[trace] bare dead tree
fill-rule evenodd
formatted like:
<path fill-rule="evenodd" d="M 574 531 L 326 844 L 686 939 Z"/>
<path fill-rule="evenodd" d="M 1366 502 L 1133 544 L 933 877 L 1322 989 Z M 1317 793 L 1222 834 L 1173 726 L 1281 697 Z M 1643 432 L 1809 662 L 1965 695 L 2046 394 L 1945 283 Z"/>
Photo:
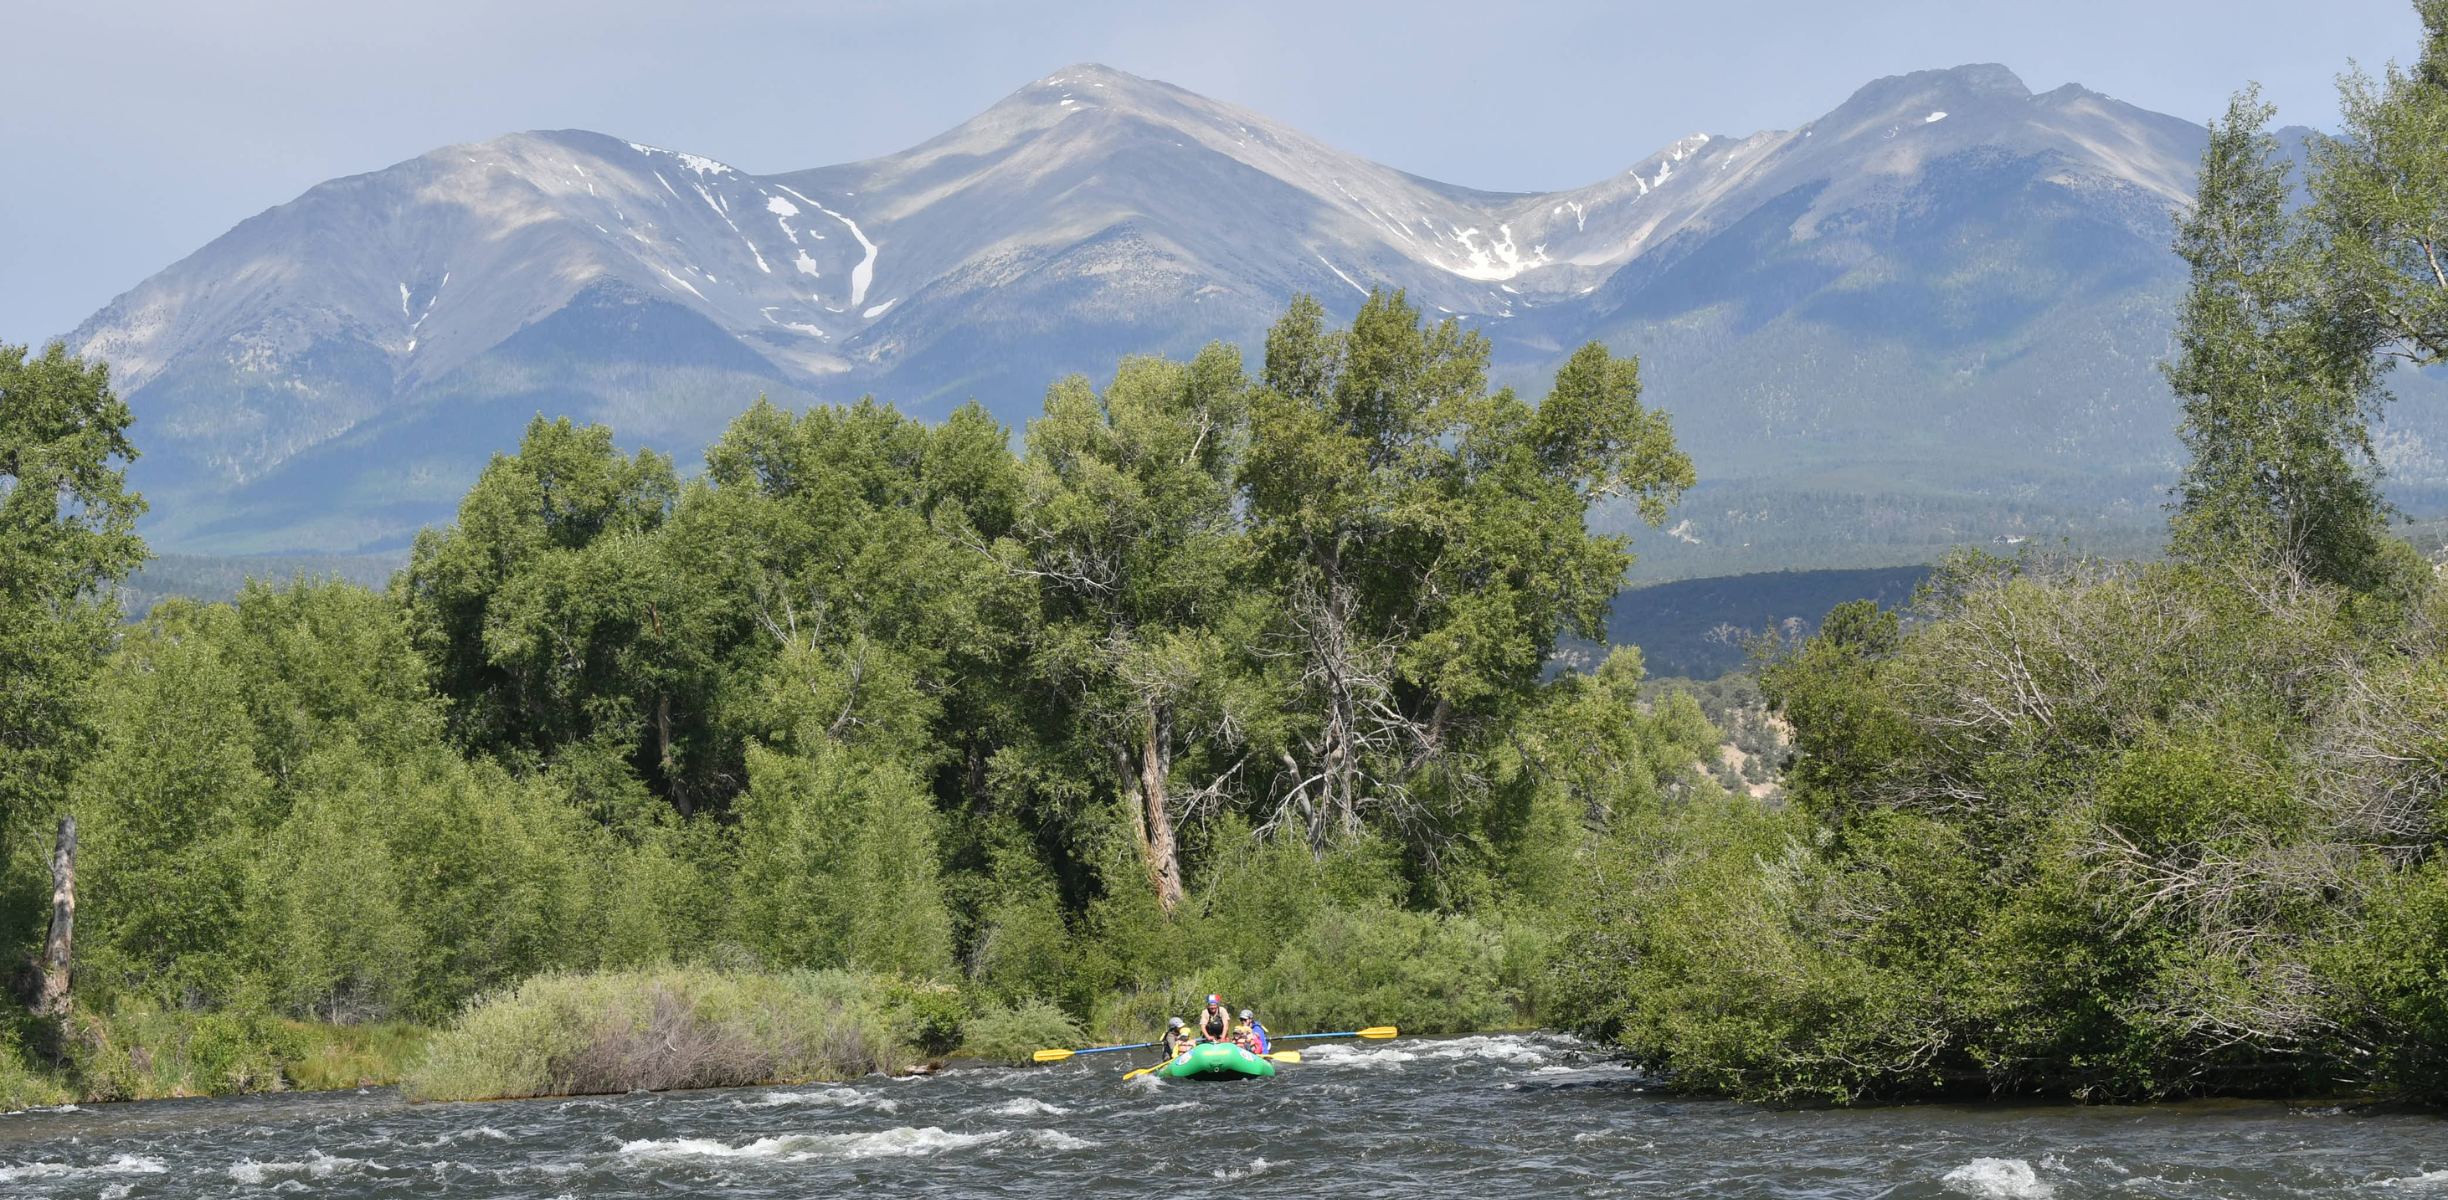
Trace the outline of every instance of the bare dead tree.
<path fill-rule="evenodd" d="M 52 915 L 40 965 L 40 973 L 32 1010 L 37 1017 L 65 1016 L 72 1004 L 72 946 L 75 905 L 75 860 L 77 848 L 76 822 L 73 815 L 66 815 L 59 823 L 52 861 L 53 891 Z"/>

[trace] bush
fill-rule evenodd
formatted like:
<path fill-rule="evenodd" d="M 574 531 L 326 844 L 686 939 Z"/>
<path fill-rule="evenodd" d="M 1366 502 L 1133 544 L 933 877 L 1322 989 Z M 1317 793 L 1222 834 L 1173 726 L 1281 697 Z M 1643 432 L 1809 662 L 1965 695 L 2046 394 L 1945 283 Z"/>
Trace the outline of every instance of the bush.
<path fill-rule="evenodd" d="M 254 1006 L 213 1013 L 155 1006 L 124 996 L 108 1013 L 77 1011 L 66 1022 L 65 1039 L 82 1100 L 103 1101 L 239 1094 L 282 1090 L 286 1085 L 283 1064 L 300 1056 L 304 1048 L 289 1024 Z"/>
<path fill-rule="evenodd" d="M 404 1091 L 419 1100 L 458 1100 L 755 1085 L 848 1077 L 905 1068 L 917 1056 L 892 1019 L 889 982 L 840 971 L 726 975 L 697 967 L 660 970 L 540 975 L 478 1004 L 432 1041 L 424 1058 L 403 1080 Z"/>
<path fill-rule="evenodd" d="M 901 763 L 866 760 L 834 744 L 809 757 L 748 747 L 750 790 L 738 800 L 742 854 L 734 903 L 747 943 L 772 961 L 813 966 L 849 965 L 872 970 L 932 975 L 950 966 L 950 922 L 941 891 L 934 810 L 922 784 Z"/>
<path fill-rule="evenodd" d="M 928 982 L 900 982 L 890 988 L 891 1004 L 896 1028 L 902 1038 L 927 1055 L 947 1055 L 961 1044 L 964 1027 L 972 1013 L 959 990 L 951 985 Z"/>
<path fill-rule="evenodd" d="M 417 1059 L 432 1033 L 426 1027 L 394 1022 L 359 1025 L 335 1025 L 289 1022 L 290 1043 L 297 1048 L 297 1057 L 282 1065 L 289 1082 L 300 1089 L 317 1090 L 398 1084 L 410 1063 Z"/>
<path fill-rule="evenodd" d="M 962 1055 L 1020 1063 L 1029 1062 L 1033 1051 L 1043 1048 L 1078 1048 L 1084 1039 L 1079 1023 L 1055 1005 L 1038 999 L 1011 1005 L 990 1002 L 987 1008 L 962 1026 Z"/>
<path fill-rule="evenodd" d="M 56 1042 L 56 1027 L 50 1022 L 33 1018 L 11 1004 L 0 1017 L 0 1110 L 16 1110 L 38 1105 L 64 1104 L 78 1098 L 71 1080 L 62 1071 L 42 1065 L 37 1057 L 50 1057 L 39 1048 Z"/>
<path fill-rule="evenodd" d="M 1242 991 L 1265 1002 L 1252 1004 L 1270 1029 L 1286 1033 L 1335 1030 L 1391 1023 L 1415 1033 L 1456 1033 L 1521 1024 L 1525 997 L 1505 986 L 1505 941 L 1497 929 L 1471 917 L 1431 915 L 1386 907 L 1359 909 L 1327 908 L 1266 967 L 1253 973 Z"/>

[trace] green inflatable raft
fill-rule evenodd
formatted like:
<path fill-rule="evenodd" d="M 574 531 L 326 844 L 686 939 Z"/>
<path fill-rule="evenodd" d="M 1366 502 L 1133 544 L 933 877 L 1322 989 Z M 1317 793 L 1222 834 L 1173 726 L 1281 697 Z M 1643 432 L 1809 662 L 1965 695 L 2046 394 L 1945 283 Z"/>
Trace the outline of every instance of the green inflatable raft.
<path fill-rule="evenodd" d="M 1155 1074 L 1174 1078 L 1211 1080 L 1271 1076 L 1277 1074 L 1274 1063 L 1236 1044 L 1209 1042 L 1195 1045 L 1165 1064 L 1154 1069 Z"/>

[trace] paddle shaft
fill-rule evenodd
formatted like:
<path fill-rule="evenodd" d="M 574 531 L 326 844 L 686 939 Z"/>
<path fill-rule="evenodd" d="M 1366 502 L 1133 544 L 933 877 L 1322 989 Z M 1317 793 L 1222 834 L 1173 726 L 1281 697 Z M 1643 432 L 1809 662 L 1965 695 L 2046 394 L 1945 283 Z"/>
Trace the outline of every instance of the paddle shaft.
<path fill-rule="evenodd" d="M 1033 1060 L 1040 1063 L 1060 1061 L 1079 1055 L 1146 1048 L 1157 1044 L 1155 1042 L 1134 1044 L 1098 1047 L 1078 1050 L 1058 1049 L 1042 1049 L 1033 1053 Z"/>

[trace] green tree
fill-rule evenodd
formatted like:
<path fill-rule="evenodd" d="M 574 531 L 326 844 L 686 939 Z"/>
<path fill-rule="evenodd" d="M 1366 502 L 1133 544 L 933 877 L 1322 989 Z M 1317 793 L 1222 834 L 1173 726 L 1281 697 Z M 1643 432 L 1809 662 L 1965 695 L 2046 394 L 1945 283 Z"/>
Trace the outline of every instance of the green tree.
<path fill-rule="evenodd" d="M 83 849 L 78 952 L 90 980 L 105 989 L 199 990 L 217 999 L 243 974 L 250 866 L 274 817 L 271 784 L 258 769 L 243 672 L 222 653 L 230 609 L 175 601 L 163 604 L 114 656 L 94 695 L 103 718 L 97 753 L 77 772 L 74 797 Z"/>
<path fill-rule="evenodd" d="M 1243 551 L 1231 484 L 1246 437 L 1246 384 L 1237 350 L 1213 344 L 1187 365 L 1156 358 L 1126 358 L 1102 396 L 1081 376 L 1060 381 L 1048 391 L 1043 416 L 1029 424 L 1022 476 L 1025 501 L 1004 558 L 1015 573 L 1038 580 L 1050 614 L 1036 653 L 1038 668 L 1069 701 L 1091 762 L 1108 762 L 1155 897 L 1168 913 L 1183 898 L 1183 874 L 1175 828 L 1176 772 L 1202 749 L 1230 750 L 1240 727 L 1227 678 L 1236 656 L 1227 638 Z M 1239 763 L 1209 762 L 1208 795 L 1219 792 Z"/>
<path fill-rule="evenodd" d="M 2419 366 L 2448 362 L 2448 0 L 2416 0 L 2414 7 L 2424 27 L 2421 53 L 2411 69 L 2391 65 L 2378 80 L 2358 70 L 2341 79 L 2341 137 L 2311 139 L 2309 189 L 2314 199 L 2310 214 L 2326 235 L 2324 267 L 2338 307 L 2375 349 L 2389 351 Z"/>
<path fill-rule="evenodd" d="M 1275 653 L 1295 665 L 1301 716 L 1280 747 L 1277 823 L 1299 828 L 1314 845 L 1358 833 L 1367 814 L 1380 812 L 1422 849 L 1441 839 L 1431 787 L 1474 787 L 1469 769 L 1448 771 L 1452 749 L 1486 735 L 1537 691 L 1554 639 L 1567 628 L 1595 638 L 1631 558 L 1624 538 L 1590 536 L 1584 516 L 1600 500 L 1629 500 L 1652 523 L 1693 476 L 1689 460 L 1675 449 L 1667 416 L 1640 406 L 1637 367 L 1592 343 L 1570 358 L 1545 404 L 1535 409 L 1507 390 L 1486 392 L 1487 339 L 1448 320 L 1429 327 L 1399 293 L 1373 293 L 1347 330 L 1329 330 L 1316 300 L 1300 296 L 1269 333 L 1261 391 L 1253 398 L 1251 447 L 1239 476 L 1260 574 L 1285 607 Z"/>
<path fill-rule="evenodd" d="M 81 701 L 83 683 L 102 662 L 119 619 L 114 584 L 147 557 L 133 527 L 145 504 L 124 488 L 124 468 L 137 454 L 126 435 L 132 416 L 110 387 L 107 365 L 81 361 L 56 341 L 30 357 L 26 346 L 0 343 L 0 839 L 24 838 L 44 816 L 58 812 L 74 765 L 92 742 L 89 716 Z"/>
<path fill-rule="evenodd" d="M 434 665 L 438 685 L 453 701 L 454 732 L 476 750 L 548 756 L 564 746 L 600 737 L 630 746 L 641 772 L 659 772 L 672 761 L 668 701 L 652 668 L 669 633 L 657 605 L 665 581 L 652 552 L 651 534 L 663 524 L 678 493 L 671 461 L 648 450 L 625 456 L 613 445 L 611 429 L 537 418 L 528 427 L 516 455 L 496 455 L 463 502 L 454 526 L 420 533 L 409 564 L 394 584 L 419 646 Z M 672 771 L 665 792 L 685 810 L 691 797 Z"/>
<path fill-rule="evenodd" d="M 2367 423 L 2378 411 L 2377 363 L 2365 324 L 2336 302 L 2313 230 L 2287 210 L 2290 168 L 2264 129 L 2273 111 L 2248 88 L 2211 127 L 2193 210 L 2183 221 L 2174 248 L 2191 267 L 2192 285 L 2179 311 L 2176 356 L 2164 369 L 2184 405 L 2180 436 L 2192 456 L 2180 483 L 2171 536 L 2176 553 L 2200 561 L 2233 561 L 2373 590 L 2387 585 L 2391 572 L 2385 507 L 2378 489 Z"/>
<path fill-rule="evenodd" d="M 808 757 L 750 748 L 751 789 L 740 798 L 742 856 L 733 911 L 748 944 L 775 963 L 804 966 L 852 966 L 931 978 L 950 966 L 950 926 L 940 887 L 936 813 L 917 777 L 897 763 L 873 761 L 839 745 L 827 745 Z"/>

